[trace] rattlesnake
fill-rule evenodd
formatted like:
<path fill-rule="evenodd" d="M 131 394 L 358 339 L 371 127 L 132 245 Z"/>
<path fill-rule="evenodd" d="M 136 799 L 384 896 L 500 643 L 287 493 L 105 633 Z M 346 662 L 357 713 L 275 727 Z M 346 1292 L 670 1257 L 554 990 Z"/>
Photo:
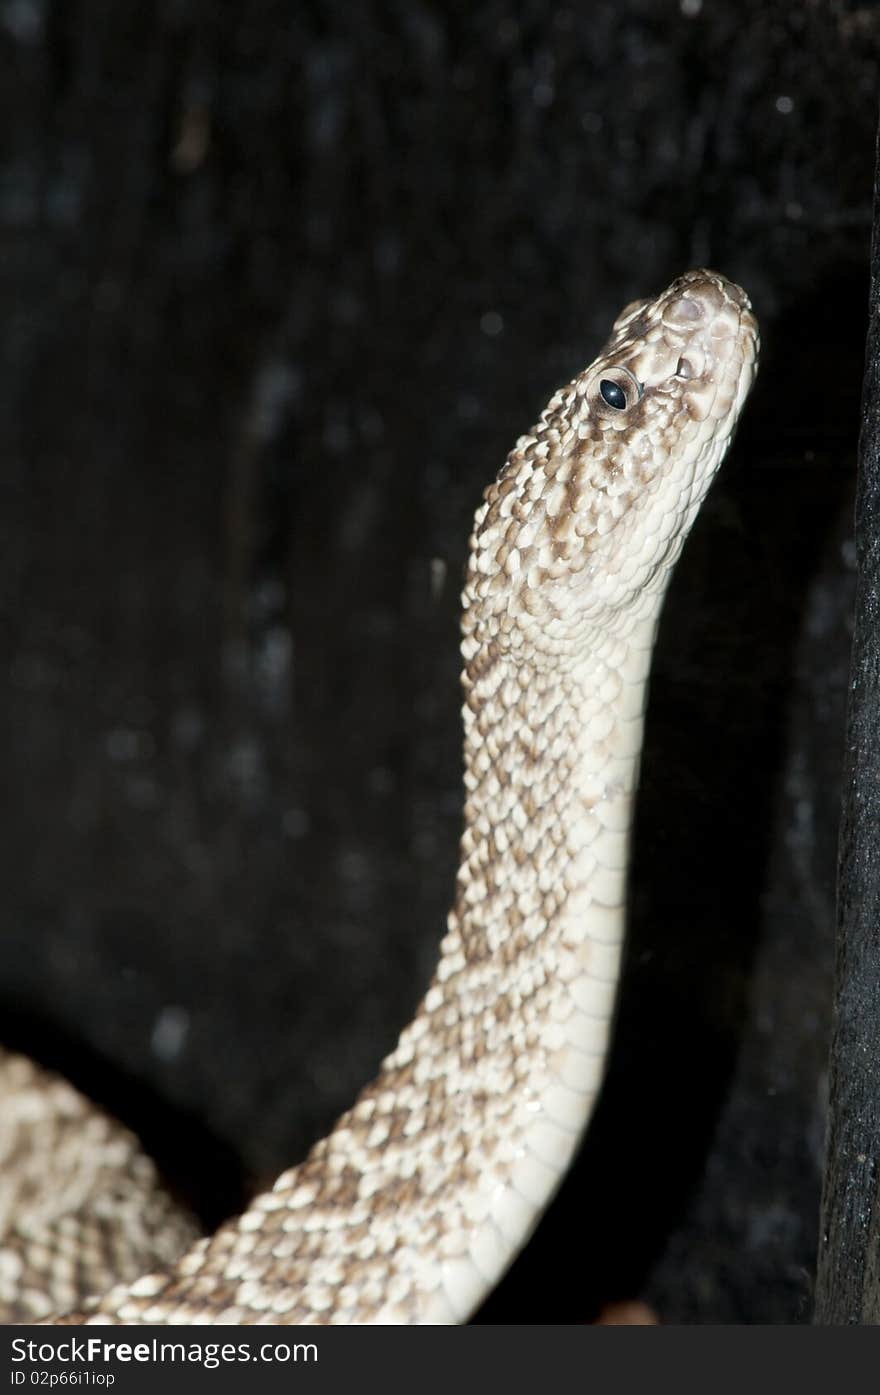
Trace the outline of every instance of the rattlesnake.
<path fill-rule="evenodd" d="M 168 1200 L 132 1137 L 87 1104 L 73 1089 L 20 1057 L 0 1057 L 0 1090 L 5 1090 L 0 1127 L 0 1294 L 8 1320 L 44 1319 L 78 1307 L 77 1321 L 263 1323 L 464 1321 L 525 1242 L 573 1155 L 599 1089 L 613 1009 L 623 928 L 626 860 L 651 651 L 662 599 L 674 562 L 725 451 L 755 373 L 758 331 L 745 293 L 718 274 L 700 270 L 682 276 L 658 297 L 627 306 L 594 364 L 554 395 L 532 431 L 519 439 L 476 514 L 463 599 L 465 809 L 456 895 L 432 985 L 375 1080 L 308 1157 L 209 1239 L 193 1239 L 189 1221 Z"/>

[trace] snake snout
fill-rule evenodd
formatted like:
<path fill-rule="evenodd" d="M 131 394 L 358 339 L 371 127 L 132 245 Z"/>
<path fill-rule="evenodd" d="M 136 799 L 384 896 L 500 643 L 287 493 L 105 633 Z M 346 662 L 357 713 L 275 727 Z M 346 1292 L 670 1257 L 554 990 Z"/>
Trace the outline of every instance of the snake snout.
<path fill-rule="evenodd" d="M 749 309 L 748 299 L 739 286 L 716 273 L 698 271 L 681 278 L 671 287 L 669 299 L 661 314 L 664 327 L 675 332 L 689 334 L 709 334 L 713 338 L 727 337 L 738 332 L 742 314 Z"/>
<path fill-rule="evenodd" d="M 661 310 L 662 323 L 671 343 L 670 348 L 681 345 L 691 363 L 694 359 L 694 350 L 700 349 L 703 365 L 702 379 L 716 386 L 739 372 L 744 361 L 753 361 L 757 350 L 757 324 L 751 310 L 749 298 L 739 285 L 718 273 L 707 270 L 695 270 L 681 277 L 670 287 Z"/>

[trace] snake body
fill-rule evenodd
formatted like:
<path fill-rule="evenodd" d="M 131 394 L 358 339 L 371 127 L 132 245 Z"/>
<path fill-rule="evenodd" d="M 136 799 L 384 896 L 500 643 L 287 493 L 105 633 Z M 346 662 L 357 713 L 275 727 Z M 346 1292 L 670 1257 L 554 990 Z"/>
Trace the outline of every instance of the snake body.
<path fill-rule="evenodd" d="M 154 1323 L 431 1323 L 464 1321 L 527 1239 L 573 1156 L 600 1087 L 614 1004 L 623 931 L 627 855 L 652 645 L 670 572 L 728 444 L 755 373 L 759 334 L 745 293 L 720 275 L 700 269 L 681 277 L 658 297 L 627 306 L 594 364 L 552 397 L 533 430 L 519 439 L 476 514 L 463 599 L 464 827 L 455 899 L 431 987 L 374 1080 L 306 1159 L 211 1237 L 189 1242 L 189 1222 L 171 1209 L 129 1135 L 87 1107 L 75 1092 L 16 1057 L 3 1063 L 10 1097 L 20 1102 L 3 1113 L 0 1147 L 20 1173 L 25 1145 L 54 1155 L 65 1185 L 6 1187 L 6 1236 L 0 1244 L 0 1294 L 13 1318 L 41 1318 L 79 1307 L 72 1321 Z M 104 1274 L 116 1283 L 96 1298 Z"/>

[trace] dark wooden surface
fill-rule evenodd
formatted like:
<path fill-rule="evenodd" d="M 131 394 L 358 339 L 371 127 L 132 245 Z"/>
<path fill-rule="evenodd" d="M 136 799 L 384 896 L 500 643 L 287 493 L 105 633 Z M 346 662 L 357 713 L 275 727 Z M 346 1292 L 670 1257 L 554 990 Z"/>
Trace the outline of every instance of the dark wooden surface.
<path fill-rule="evenodd" d="M 614 1057 L 595 1130 L 571 1182 L 487 1314 L 498 1320 L 581 1320 L 606 1298 L 644 1295 L 668 1321 L 803 1322 L 811 1312 L 824 1132 L 838 802 L 854 574 L 851 505 L 863 356 L 879 35 L 875 12 L 857 3 L 619 3 L 289 3 L 121 5 L 114 0 L 6 0 L 0 7 L 0 755 L 5 789 L 0 847 L 3 1038 L 62 1068 L 136 1126 L 210 1220 L 298 1155 L 351 1099 L 407 1017 L 430 972 L 453 881 L 460 803 L 457 596 L 470 519 L 483 487 L 554 388 L 588 362 L 620 307 L 697 263 L 715 264 L 750 290 L 764 333 L 763 370 L 739 437 L 682 560 L 658 647 L 636 844 L 631 945 Z"/>
<path fill-rule="evenodd" d="M 836 995 L 831 1063 L 828 1153 L 823 1191 L 815 1319 L 822 1324 L 880 1323 L 880 1190 L 877 1185 L 880 1160 L 880 164 L 876 171 L 869 311 L 855 518 L 858 565 L 839 861 Z"/>

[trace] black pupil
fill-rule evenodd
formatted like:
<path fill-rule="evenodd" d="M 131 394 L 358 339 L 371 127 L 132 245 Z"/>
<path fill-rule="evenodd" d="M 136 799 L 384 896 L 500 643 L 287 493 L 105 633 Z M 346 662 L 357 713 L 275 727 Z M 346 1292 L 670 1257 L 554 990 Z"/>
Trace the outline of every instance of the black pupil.
<path fill-rule="evenodd" d="M 608 406 L 622 411 L 627 405 L 627 399 L 625 391 L 617 382 L 607 379 L 602 379 L 599 385 L 600 394 Z"/>

